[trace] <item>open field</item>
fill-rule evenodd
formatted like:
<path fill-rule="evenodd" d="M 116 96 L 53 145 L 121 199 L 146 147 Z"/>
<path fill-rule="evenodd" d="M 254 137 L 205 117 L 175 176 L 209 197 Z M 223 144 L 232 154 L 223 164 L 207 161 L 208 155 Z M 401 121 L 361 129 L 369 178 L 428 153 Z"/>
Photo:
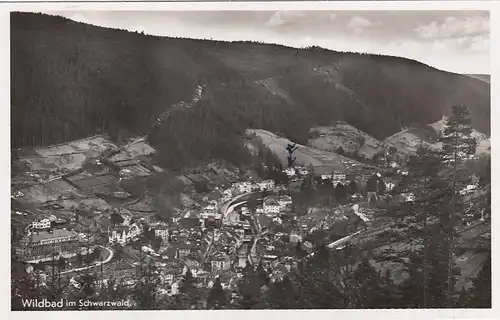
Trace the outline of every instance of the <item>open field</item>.
<path fill-rule="evenodd" d="M 309 145 L 315 148 L 331 152 L 336 152 L 339 147 L 341 147 L 347 152 L 353 152 L 358 149 L 358 153 L 368 159 L 371 159 L 375 153 L 379 151 L 381 146 L 381 142 L 362 131 L 346 123 L 339 123 L 333 126 L 317 127 L 311 128 L 311 132 L 315 132 L 320 136 L 309 140 Z"/>
<path fill-rule="evenodd" d="M 336 170 L 347 170 L 362 166 L 364 165 L 360 163 L 332 152 L 316 149 L 312 147 L 297 144 L 298 149 L 294 154 L 296 157 L 296 164 L 303 166 L 324 167 L 328 167 L 331 171 Z M 249 135 L 255 135 L 261 139 L 262 143 L 266 146 L 279 158 L 282 163 L 286 165 L 288 153 L 286 149 L 287 146 L 291 141 L 268 131 L 260 129 L 249 129 L 245 132 Z"/>

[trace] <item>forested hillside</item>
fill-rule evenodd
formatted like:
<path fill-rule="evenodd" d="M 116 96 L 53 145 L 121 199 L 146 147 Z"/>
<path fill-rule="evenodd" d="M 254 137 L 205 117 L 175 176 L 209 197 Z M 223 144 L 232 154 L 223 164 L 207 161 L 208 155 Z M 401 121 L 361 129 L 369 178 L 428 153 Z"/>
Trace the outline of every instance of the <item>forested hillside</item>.
<path fill-rule="evenodd" d="M 248 157 L 241 138 L 247 128 L 260 128 L 281 134 L 300 143 L 307 144 L 309 128 L 342 120 L 378 139 L 383 139 L 407 126 L 435 122 L 455 104 L 469 105 L 475 129 L 489 134 L 490 120 L 490 85 L 472 77 L 446 73 L 408 59 L 330 51 L 315 47 L 302 50 L 274 45 L 243 42 L 238 43 L 157 37 L 77 23 L 61 17 L 27 13 L 11 13 L 11 81 L 12 147 L 37 146 L 62 142 L 101 132 L 108 133 L 114 138 L 149 133 L 149 140 L 160 152 L 158 161 L 165 167 L 179 168 L 213 158 L 222 158 L 241 165 Z M 199 85 L 203 87 L 202 98 L 189 108 L 171 109 L 181 101 L 191 101 L 194 92 Z M 159 116 L 173 109 L 159 126 L 154 126 Z"/>

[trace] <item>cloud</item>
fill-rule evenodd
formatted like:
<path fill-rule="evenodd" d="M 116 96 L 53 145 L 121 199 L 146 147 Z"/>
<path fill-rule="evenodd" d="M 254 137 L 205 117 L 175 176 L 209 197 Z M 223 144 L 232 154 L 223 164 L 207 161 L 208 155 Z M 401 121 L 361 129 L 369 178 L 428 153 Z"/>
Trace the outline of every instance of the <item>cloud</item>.
<path fill-rule="evenodd" d="M 475 36 L 474 38 L 473 36 L 469 49 L 474 52 L 489 52 L 490 48 L 490 37 L 488 36 Z"/>
<path fill-rule="evenodd" d="M 441 23 L 434 21 L 426 25 L 418 26 L 415 30 L 421 39 L 435 39 L 458 38 L 469 36 L 474 36 L 478 35 L 489 34 L 490 27 L 489 26 L 489 17 L 474 16 L 476 17 L 468 17 L 460 19 L 453 17 L 448 17 Z"/>
<path fill-rule="evenodd" d="M 372 25 L 372 22 L 369 20 L 360 16 L 355 16 L 350 19 L 347 25 L 348 28 L 356 29 L 360 29 L 364 28 L 369 27 Z"/>
<path fill-rule="evenodd" d="M 287 20 L 285 16 L 285 12 L 283 11 L 279 11 L 272 15 L 272 17 L 266 22 L 266 26 L 272 27 L 276 27 L 284 24 L 288 21 Z"/>
<path fill-rule="evenodd" d="M 320 11 L 315 12 L 299 11 L 277 11 L 266 21 L 265 26 L 270 27 L 280 27 L 286 25 L 305 25 L 309 26 L 316 25 L 327 24 L 332 21 L 336 18 L 336 14 L 332 12 Z"/>

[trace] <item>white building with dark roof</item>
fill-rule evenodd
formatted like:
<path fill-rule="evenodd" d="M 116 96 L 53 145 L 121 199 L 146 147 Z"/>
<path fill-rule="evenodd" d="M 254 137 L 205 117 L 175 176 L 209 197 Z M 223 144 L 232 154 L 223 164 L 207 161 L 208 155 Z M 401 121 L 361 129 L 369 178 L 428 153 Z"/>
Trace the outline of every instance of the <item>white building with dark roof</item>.
<path fill-rule="evenodd" d="M 44 219 L 40 220 L 34 220 L 32 223 L 33 230 L 34 229 L 38 229 L 40 230 L 45 229 L 49 229 L 51 226 L 51 221 L 48 219 Z"/>
<path fill-rule="evenodd" d="M 78 249 L 79 237 L 75 231 L 64 229 L 51 229 L 47 230 L 36 230 L 30 233 L 26 236 L 15 246 L 15 250 L 22 260 L 27 262 L 34 261 L 44 261 L 48 259 L 52 259 L 55 256 L 74 253 Z"/>
<path fill-rule="evenodd" d="M 108 231 L 108 242 L 111 244 L 119 244 L 123 246 L 125 245 L 136 237 L 141 234 L 141 230 L 139 226 L 135 223 L 128 226 L 121 226 L 110 231 Z"/>
<path fill-rule="evenodd" d="M 276 214 L 280 213 L 281 206 L 280 205 L 278 201 L 278 200 L 273 197 L 268 197 L 264 200 L 263 205 L 263 209 L 265 213 L 270 214 Z"/>

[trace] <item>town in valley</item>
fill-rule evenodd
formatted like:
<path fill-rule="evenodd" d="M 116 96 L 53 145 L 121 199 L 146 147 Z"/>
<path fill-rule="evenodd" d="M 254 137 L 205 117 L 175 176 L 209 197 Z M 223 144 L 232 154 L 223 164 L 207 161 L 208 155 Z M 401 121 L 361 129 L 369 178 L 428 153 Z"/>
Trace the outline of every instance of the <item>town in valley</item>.
<path fill-rule="evenodd" d="M 389 30 L 396 41 L 411 41 L 425 48 L 438 23 L 446 30 L 462 31 L 489 40 L 489 12 L 315 12 L 238 12 L 249 34 L 284 40 L 282 45 L 260 39 L 238 40 L 224 38 L 232 27 L 226 12 L 90 12 L 76 14 L 11 12 L 11 264 L 11 310 L 86 310 L 367 309 L 491 308 L 491 190 L 490 79 L 481 66 L 488 51 L 455 52 L 447 61 L 436 60 L 435 67 L 407 58 L 364 52 L 353 39 L 351 52 L 340 51 L 335 45 L 319 47 L 330 29 L 378 49 Z M 206 34 L 219 32 L 223 40 L 171 35 L 184 24 Z M 134 26 L 150 21 L 148 32 L 112 25 L 116 21 Z M 93 24 L 79 22 L 90 16 L 96 21 L 107 15 L 110 21 Z M 153 35 L 154 21 L 164 33 Z M 290 41 L 305 41 L 301 46 L 291 46 Z M 467 44 L 473 40 L 460 42 L 461 51 Z"/>

